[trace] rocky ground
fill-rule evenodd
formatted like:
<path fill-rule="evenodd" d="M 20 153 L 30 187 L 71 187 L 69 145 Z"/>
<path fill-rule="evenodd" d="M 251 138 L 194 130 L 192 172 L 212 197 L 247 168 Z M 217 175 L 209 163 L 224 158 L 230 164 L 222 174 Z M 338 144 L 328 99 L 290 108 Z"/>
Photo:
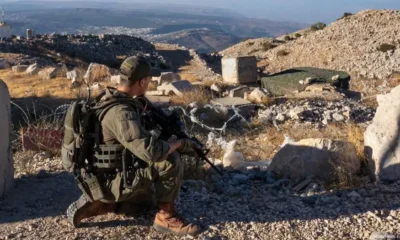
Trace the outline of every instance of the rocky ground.
<path fill-rule="evenodd" d="M 271 72 L 277 72 L 294 67 L 303 66 L 309 66 L 347 71 L 352 73 L 354 77 L 373 79 L 384 79 L 396 72 L 399 67 L 399 44 L 397 36 L 397 27 L 400 21 L 400 12 L 392 10 L 366 10 L 334 22 L 321 31 L 307 31 L 299 32 L 297 37 L 289 35 L 289 39 L 278 38 L 275 42 L 270 39 L 252 39 L 239 44 L 221 52 L 225 56 L 234 56 L 246 54 L 255 55 L 260 61 L 259 65 L 264 66 L 266 71 Z M 393 45 L 393 49 L 382 51 L 377 49 L 383 44 L 388 44 Z M 274 46 L 265 48 L 265 44 L 272 45 Z"/>
<path fill-rule="evenodd" d="M 189 180 L 185 182 L 177 203 L 178 209 L 187 218 L 201 225 L 205 230 L 200 236 L 179 238 L 171 235 L 161 235 L 151 228 L 154 212 L 138 217 L 131 217 L 111 214 L 88 219 L 81 229 L 73 229 L 66 220 L 65 211 L 69 204 L 78 198 L 79 192 L 72 177 L 62 170 L 59 158 L 47 158 L 46 154 L 35 156 L 35 165 L 31 167 L 32 173 L 28 176 L 17 166 L 17 177 L 15 187 L 7 198 L 0 201 L 0 240 L 17 239 L 370 239 L 372 234 L 383 233 L 400 234 L 400 182 L 387 185 L 370 184 L 364 177 L 364 183 L 357 187 L 345 189 L 328 191 L 318 183 L 311 181 L 302 186 L 285 179 L 278 180 L 273 174 L 255 169 L 242 172 L 225 172 L 223 179 L 210 172 L 210 177 L 202 181 Z"/>

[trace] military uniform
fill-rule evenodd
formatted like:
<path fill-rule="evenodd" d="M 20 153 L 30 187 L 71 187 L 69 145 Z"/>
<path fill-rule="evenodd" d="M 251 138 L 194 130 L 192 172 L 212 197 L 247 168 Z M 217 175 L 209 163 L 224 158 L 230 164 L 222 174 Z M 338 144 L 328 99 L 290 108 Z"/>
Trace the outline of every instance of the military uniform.
<path fill-rule="evenodd" d="M 200 232 L 200 228 L 195 225 L 186 223 L 175 211 L 174 203 L 179 193 L 183 177 L 183 168 L 179 153 L 175 151 L 169 154 L 170 150 L 170 143 L 157 138 L 146 129 L 142 123 L 143 105 L 136 99 L 131 97 L 125 93 L 115 89 L 107 88 L 106 94 L 102 96 L 97 104 L 105 104 L 110 101 L 120 98 L 129 99 L 128 103 L 118 103 L 109 108 L 100 119 L 102 144 L 112 146 L 120 145 L 142 162 L 141 168 L 133 172 L 136 180 L 131 187 L 125 187 L 123 172 L 110 169 L 100 170 L 95 173 L 102 190 L 102 197 L 91 203 L 85 193 L 77 201 L 70 205 L 67 214 L 72 224 L 77 227 L 83 219 L 93 216 L 109 213 L 129 213 L 146 210 L 156 202 L 160 209 L 156 216 L 154 226 L 158 231 L 184 235 L 188 234 L 195 235 Z M 136 67 L 141 69 L 143 75 L 143 67 L 140 67 L 141 61 L 136 58 L 128 58 L 121 67 L 122 76 L 132 76 Z M 186 147 L 190 146 L 192 141 L 188 140 L 186 145 Z M 184 150 L 184 140 L 179 150 Z M 145 63 L 145 70 L 151 66 Z M 144 75 L 138 78 L 140 79 L 146 76 Z"/>

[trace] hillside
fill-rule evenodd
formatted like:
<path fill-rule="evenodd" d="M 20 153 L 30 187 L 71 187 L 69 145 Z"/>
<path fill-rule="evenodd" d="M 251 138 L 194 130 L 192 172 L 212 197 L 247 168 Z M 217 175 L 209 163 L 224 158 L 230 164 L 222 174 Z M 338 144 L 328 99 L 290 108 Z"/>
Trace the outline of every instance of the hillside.
<path fill-rule="evenodd" d="M 320 67 L 348 71 L 354 76 L 365 78 L 375 78 L 382 79 L 387 77 L 399 70 L 400 64 L 400 42 L 398 38 L 400 21 L 400 11 L 388 10 L 365 10 L 346 18 L 337 21 L 329 25 L 325 29 L 313 32 L 311 31 L 304 32 L 301 37 L 278 44 L 275 48 L 268 50 L 262 49 L 263 42 L 272 40 L 251 40 L 221 52 L 222 54 L 227 55 L 233 52 L 237 52 L 244 54 L 254 55 L 260 60 L 259 64 L 266 67 L 267 72 L 276 72 L 293 67 L 306 66 Z M 394 49 L 384 52 L 378 49 L 384 44 L 392 45 Z"/>

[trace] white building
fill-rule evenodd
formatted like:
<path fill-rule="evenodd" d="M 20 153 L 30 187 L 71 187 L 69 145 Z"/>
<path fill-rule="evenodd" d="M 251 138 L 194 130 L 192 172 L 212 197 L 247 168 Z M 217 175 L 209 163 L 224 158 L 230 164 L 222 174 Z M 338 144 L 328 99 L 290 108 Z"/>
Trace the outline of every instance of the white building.
<path fill-rule="evenodd" d="M 9 38 L 13 37 L 12 36 L 12 31 L 11 26 L 8 25 L 3 22 L 0 22 L 0 39 Z"/>

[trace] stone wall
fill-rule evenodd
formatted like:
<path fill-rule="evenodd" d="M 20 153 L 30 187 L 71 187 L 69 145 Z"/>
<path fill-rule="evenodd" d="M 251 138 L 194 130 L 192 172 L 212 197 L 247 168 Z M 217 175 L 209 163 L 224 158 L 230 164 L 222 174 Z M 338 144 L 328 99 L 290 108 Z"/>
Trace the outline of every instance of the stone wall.
<path fill-rule="evenodd" d="M 12 186 L 14 168 L 13 170 L 13 161 L 11 145 L 11 124 L 10 101 L 10 96 L 6 84 L 0 79 L 0 127 L 1 131 L 0 138 L 0 197 L 3 197 L 6 191 Z"/>

